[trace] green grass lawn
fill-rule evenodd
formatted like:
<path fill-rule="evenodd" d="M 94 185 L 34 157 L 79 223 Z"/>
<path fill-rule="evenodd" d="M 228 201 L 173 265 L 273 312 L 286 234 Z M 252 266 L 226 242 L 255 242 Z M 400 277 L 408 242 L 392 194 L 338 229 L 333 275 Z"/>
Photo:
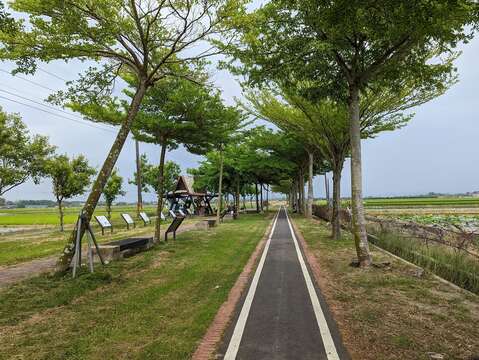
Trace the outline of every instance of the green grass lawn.
<path fill-rule="evenodd" d="M 0 226 L 21 225 L 25 226 L 30 225 L 59 225 L 59 217 L 57 208 L 23 208 L 21 209 L 0 209 Z M 129 213 L 134 217 L 136 217 L 136 206 L 112 206 L 112 222 L 122 223 L 121 213 Z M 81 208 L 77 207 L 73 207 L 71 208 L 65 208 L 65 214 L 64 221 L 66 225 L 73 225 L 77 219 Z M 99 205 L 94 215 L 106 215 L 105 207 Z M 154 206 L 148 206 L 144 209 L 148 214 L 153 215 L 156 209 Z"/>
<path fill-rule="evenodd" d="M 31 231 L 5 235 L 0 236 L 0 266 L 16 264 L 30 260 L 47 256 L 60 254 L 71 234 L 71 230 L 66 230 L 65 232 L 44 230 L 46 231 Z M 137 224 L 136 228 L 128 230 L 124 224 L 119 224 L 114 227 L 114 231 L 112 234 L 108 229 L 103 236 L 99 227 L 93 223 L 93 228 L 98 242 L 103 243 L 135 236 L 152 236 L 154 233 L 154 222 L 144 227 L 142 224 Z M 199 217 L 186 218 L 181 227 L 189 224 L 193 224 L 199 221 Z M 162 223 L 162 231 L 164 231 L 172 220 L 168 219 Z"/>
<path fill-rule="evenodd" d="M 94 274 L 83 274 L 78 278 L 41 276 L 0 291 L 0 321 L 1 359 L 143 359 L 186 359 L 190 357 L 247 261 L 258 242 L 262 237 L 272 216 L 254 215 L 242 215 L 239 220 L 226 222 L 217 228 L 207 231 L 194 231 L 178 234 L 177 240 L 124 260 L 112 263 L 104 268 L 98 266 Z"/>
<path fill-rule="evenodd" d="M 58 231 L 46 231 L 44 232 L 30 232 L 11 235 L 5 235 L 0 238 L 0 266 L 14 264 L 34 259 L 51 255 L 60 254 L 72 231 L 66 231 L 62 233 Z M 127 231 L 125 227 L 116 228 L 112 235 L 108 230 L 103 237 L 98 228 L 95 226 L 97 242 L 107 242 L 131 236 L 138 236 L 146 234 L 153 234 L 154 230 L 154 226 L 150 225 L 145 227 L 139 225 L 136 229 Z"/>
<path fill-rule="evenodd" d="M 351 260 L 356 258 L 353 241 L 349 233 L 344 232 L 341 240 L 333 241 L 330 237 L 330 228 L 323 222 L 295 217 L 295 221 L 309 246 L 319 260 L 322 280 L 321 288 L 334 314 L 345 343 L 354 359 L 369 360 L 429 360 L 428 352 L 443 354 L 445 359 L 468 359 L 473 355 L 479 354 L 479 304 L 478 297 L 467 295 L 437 281 L 428 273 L 418 278 L 415 269 L 378 251 L 372 251 L 375 263 L 384 265 L 367 269 L 360 269 L 350 266 Z"/>

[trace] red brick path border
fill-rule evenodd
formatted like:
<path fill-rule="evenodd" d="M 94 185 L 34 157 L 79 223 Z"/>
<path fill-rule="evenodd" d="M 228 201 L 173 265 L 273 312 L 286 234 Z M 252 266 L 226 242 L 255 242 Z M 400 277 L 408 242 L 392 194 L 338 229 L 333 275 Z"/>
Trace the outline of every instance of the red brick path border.
<path fill-rule="evenodd" d="M 228 295 L 227 299 L 221 306 L 214 319 L 192 357 L 193 360 L 208 360 L 214 358 L 217 347 L 234 313 L 236 307 L 244 290 L 245 290 L 251 276 L 256 268 L 257 263 L 266 243 L 274 221 L 274 217 L 266 230 L 262 239 L 258 244 Z"/>

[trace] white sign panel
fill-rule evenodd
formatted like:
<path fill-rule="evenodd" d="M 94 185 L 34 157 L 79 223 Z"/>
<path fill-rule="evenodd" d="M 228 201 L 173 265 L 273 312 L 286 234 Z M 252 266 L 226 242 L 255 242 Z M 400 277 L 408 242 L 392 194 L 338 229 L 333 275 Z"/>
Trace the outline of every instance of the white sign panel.
<path fill-rule="evenodd" d="M 127 223 L 133 225 L 134 223 L 134 221 L 129 214 L 124 213 L 122 214 L 121 215 L 125 221 Z"/>
<path fill-rule="evenodd" d="M 103 228 L 107 228 L 112 226 L 110 222 L 109 221 L 106 216 L 95 216 L 95 217 L 97 221 L 100 225 Z"/>
<path fill-rule="evenodd" d="M 173 210 L 169 210 L 170 217 L 171 216 L 174 218 L 176 218 L 176 215 L 174 211 Z"/>
<path fill-rule="evenodd" d="M 150 219 L 146 213 L 144 212 L 140 212 L 140 216 L 142 220 L 146 223 L 150 223 Z M 165 215 L 161 214 L 162 215 L 162 219 L 165 217 L 163 216 Z"/>
<path fill-rule="evenodd" d="M 180 210 L 177 212 L 181 215 L 179 216 L 185 217 L 186 216 L 184 212 L 181 210 Z"/>

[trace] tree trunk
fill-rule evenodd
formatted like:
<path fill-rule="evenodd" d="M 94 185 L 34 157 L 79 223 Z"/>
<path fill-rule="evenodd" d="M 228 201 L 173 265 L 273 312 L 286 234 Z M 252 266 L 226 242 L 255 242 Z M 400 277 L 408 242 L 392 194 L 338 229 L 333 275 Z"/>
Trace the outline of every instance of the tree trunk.
<path fill-rule="evenodd" d="M 266 188 L 266 211 L 269 212 L 269 185 L 267 185 Z"/>
<path fill-rule="evenodd" d="M 161 146 L 160 159 L 158 175 L 158 190 L 157 194 L 158 198 L 157 205 L 155 228 L 154 243 L 158 243 L 161 239 L 161 232 L 160 234 L 161 226 L 161 215 L 163 207 L 164 183 L 164 166 L 167 146 L 166 143 L 166 139 L 163 139 L 163 143 L 159 145 Z"/>
<path fill-rule="evenodd" d="M 293 210 L 294 211 L 298 212 L 298 192 L 297 185 L 296 181 L 293 181 L 292 186 L 292 196 L 291 194 L 292 200 L 291 198 Z"/>
<path fill-rule="evenodd" d="M 312 212 L 314 198 L 313 185 L 313 168 L 314 158 L 312 153 L 309 153 L 309 161 L 308 182 L 308 195 L 307 208 L 306 215 L 308 218 L 312 218 Z"/>
<path fill-rule="evenodd" d="M 111 203 L 107 202 L 106 201 L 106 206 L 107 216 L 110 221 L 111 219 Z"/>
<path fill-rule="evenodd" d="M 235 206 L 234 207 L 234 213 L 233 217 L 235 220 L 237 219 L 239 214 L 240 198 L 240 190 L 239 179 L 236 179 L 236 185 L 234 197 Z"/>
<path fill-rule="evenodd" d="M 298 179 L 298 191 L 299 195 L 298 208 L 298 212 L 304 215 L 305 211 L 304 196 L 304 176 L 303 169 L 304 168 L 300 167 Z"/>
<path fill-rule="evenodd" d="M 136 170 L 137 176 L 136 180 L 137 186 L 137 217 L 140 218 L 140 213 L 143 209 L 142 198 L 142 188 L 141 167 L 140 156 L 139 145 L 139 141 L 135 139 L 136 164 Z"/>
<path fill-rule="evenodd" d="M 262 213 L 264 211 L 263 204 L 263 185 L 264 184 L 260 183 L 260 208 Z"/>
<path fill-rule="evenodd" d="M 341 203 L 341 185 L 340 185 L 343 166 L 343 160 L 339 160 L 334 166 L 333 173 L 333 205 L 331 221 L 332 227 L 332 238 L 335 240 L 339 240 L 341 236 L 341 221 L 340 217 Z"/>
<path fill-rule="evenodd" d="M 327 175 L 327 173 L 324 174 L 325 188 L 325 196 L 328 208 L 330 207 L 330 196 L 329 181 Z"/>
<path fill-rule="evenodd" d="M 222 207 L 222 191 L 223 171 L 224 159 L 223 154 L 223 150 L 221 147 L 220 152 L 220 169 L 219 180 L 218 199 L 218 207 L 216 217 L 216 223 L 219 224 L 220 222 L 220 218 Z"/>
<path fill-rule="evenodd" d="M 360 116 L 359 101 L 359 90 L 356 85 L 351 85 L 350 90 L 349 108 L 350 114 L 350 130 L 351 152 L 351 183 L 352 205 L 352 231 L 355 243 L 358 259 L 360 266 L 369 266 L 372 261 L 370 253 L 365 225 L 365 219 L 362 194 L 362 173 L 361 150 Z"/>
<path fill-rule="evenodd" d="M 298 175 L 296 183 L 297 201 L 296 200 L 297 206 L 297 213 L 300 214 L 301 212 L 301 194 L 299 180 L 300 176 Z"/>
<path fill-rule="evenodd" d="M 260 212 L 259 203 L 259 199 L 258 195 L 259 197 L 258 190 L 258 184 L 259 183 L 255 182 L 255 189 L 256 205 L 256 209 L 258 213 Z"/>
<path fill-rule="evenodd" d="M 141 79 L 128 111 L 127 115 L 121 126 L 116 138 L 104 163 L 93 185 L 92 189 L 82 210 L 88 222 L 90 222 L 104 187 L 114 167 L 130 131 L 133 122 L 137 114 L 147 88 L 145 79 Z M 71 234 L 67 243 L 60 257 L 57 262 L 56 267 L 57 272 L 65 272 L 69 267 L 75 251 L 76 229 Z M 84 233 L 85 229 L 82 225 L 81 232 L 82 237 Z"/>
<path fill-rule="evenodd" d="M 303 214 L 306 214 L 307 210 L 307 200 L 306 195 L 304 177 L 305 179 L 305 171 L 303 168 L 302 175 L 302 181 L 301 185 L 302 197 L 302 206 Z"/>
<path fill-rule="evenodd" d="M 60 231 L 63 232 L 64 232 L 64 214 L 63 210 L 62 201 L 61 199 L 57 199 L 57 202 L 59 211 L 60 227 Z"/>

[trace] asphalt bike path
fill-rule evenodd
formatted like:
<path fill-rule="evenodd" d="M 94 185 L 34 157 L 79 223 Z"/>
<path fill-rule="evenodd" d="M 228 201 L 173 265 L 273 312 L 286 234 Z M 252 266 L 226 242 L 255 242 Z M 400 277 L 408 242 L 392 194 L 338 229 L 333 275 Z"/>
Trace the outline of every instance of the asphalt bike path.
<path fill-rule="evenodd" d="M 238 307 L 234 320 L 226 332 L 219 350 L 222 358 L 227 360 L 240 359 L 254 360 L 265 359 L 306 359 L 337 360 L 350 359 L 342 343 L 334 321 L 322 296 L 310 273 L 309 267 L 306 263 L 285 209 L 281 208 L 276 217 L 269 237 L 248 291 L 244 296 Z"/>

